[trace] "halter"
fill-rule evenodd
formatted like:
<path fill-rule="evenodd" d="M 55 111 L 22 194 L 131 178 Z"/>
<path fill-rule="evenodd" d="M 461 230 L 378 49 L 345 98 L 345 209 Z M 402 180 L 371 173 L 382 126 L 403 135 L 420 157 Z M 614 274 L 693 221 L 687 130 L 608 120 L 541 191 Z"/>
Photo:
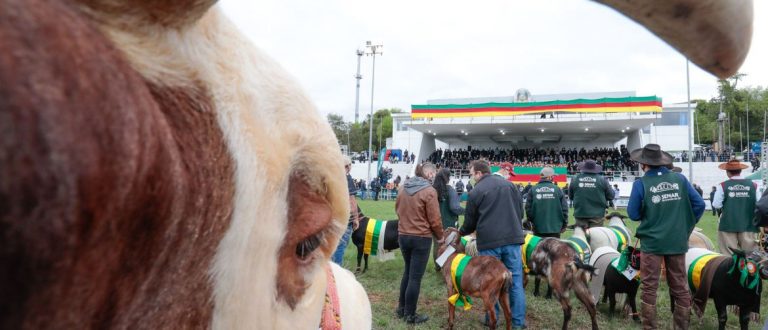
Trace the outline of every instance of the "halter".
<path fill-rule="evenodd" d="M 326 267 L 327 286 L 320 324 L 319 330 L 342 330 L 341 326 L 340 307 L 337 286 L 330 265 Z"/>

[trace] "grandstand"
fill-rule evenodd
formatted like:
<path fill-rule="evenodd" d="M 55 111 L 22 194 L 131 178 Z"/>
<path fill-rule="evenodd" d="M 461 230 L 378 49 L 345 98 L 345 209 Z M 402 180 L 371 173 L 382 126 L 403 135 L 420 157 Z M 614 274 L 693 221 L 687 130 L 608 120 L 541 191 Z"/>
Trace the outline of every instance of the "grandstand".
<path fill-rule="evenodd" d="M 492 162 L 509 161 L 520 167 L 520 171 L 525 173 L 525 180 L 541 166 L 552 165 L 569 176 L 576 171 L 576 164 L 585 158 L 595 159 L 602 164 L 609 179 L 619 186 L 622 197 L 628 197 L 632 181 L 639 174 L 637 166 L 628 159 L 628 152 L 649 143 L 658 143 L 665 150 L 677 155 L 680 162 L 688 157 L 680 152 L 688 150 L 688 124 L 693 121 L 686 105 L 663 105 L 661 98 L 654 96 L 636 96 L 635 92 L 615 92 L 571 94 L 533 95 L 521 88 L 514 96 L 500 97 L 428 100 L 427 104 L 413 105 L 410 113 L 393 113 L 393 136 L 387 140 L 387 149 L 404 150 L 416 155 L 416 163 L 429 160 L 453 169 L 455 180 L 468 181 L 467 161 L 484 157 Z M 704 189 L 706 199 L 712 186 L 725 179 L 725 175 L 717 167 L 718 162 L 727 160 L 732 155 L 705 150 L 698 150 L 694 156 L 693 173 L 688 173 L 688 163 L 675 164 Z M 393 169 L 393 177 L 412 175 L 414 164 L 390 164 L 384 161 L 384 166 Z M 367 167 L 359 164 L 353 167 L 352 175 L 356 178 L 366 178 Z M 370 177 L 376 177 L 374 165 Z"/>

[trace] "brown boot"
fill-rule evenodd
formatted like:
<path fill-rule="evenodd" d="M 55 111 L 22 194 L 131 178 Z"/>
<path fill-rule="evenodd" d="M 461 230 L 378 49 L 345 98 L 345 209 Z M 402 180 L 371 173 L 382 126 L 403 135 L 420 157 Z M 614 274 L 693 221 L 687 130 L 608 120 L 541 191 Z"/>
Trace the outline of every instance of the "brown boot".
<path fill-rule="evenodd" d="M 657 319 L 656 314 L 656 308 L 655 304 L 651 305 L 641 301 L 641 312 L 642 328 L 645 330 L 653 330 L 658 329 Z"/>
<path fill-rule="evenodd" d="M 689 326 L 690 316 L 690 307 L 685 308 L 676 303 L 673 318 L 674 325 L 674 329 L 678 330 L 687 330 Z"/>

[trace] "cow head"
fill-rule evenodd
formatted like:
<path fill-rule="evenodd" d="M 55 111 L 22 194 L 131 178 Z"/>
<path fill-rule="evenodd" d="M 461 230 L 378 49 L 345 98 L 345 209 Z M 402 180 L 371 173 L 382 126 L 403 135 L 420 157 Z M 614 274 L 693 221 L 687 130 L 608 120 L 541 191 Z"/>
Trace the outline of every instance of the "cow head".
<path fill-rule="evenodd" d="M 328 261 L 348 220 L 349 206 L 343 164 L 334 134 L 306 96 L 281 67 L 250 44 L 210 1 L 27 1 L 3 0 L 0 6 L 0 45 L 16 52 L 0 56 L 0 111 L 3 146 L 0 150 L 0 238 L 0 268 L 13 270 L 0 275 L 0 328 L 37 327 L 141 327 L 290 328 L 317 328 L 325 296 Z M 337 272 L 337 280 L 365 295 L 354 279 Z M 367 299 L 355 307 L 366 309 Z"/>

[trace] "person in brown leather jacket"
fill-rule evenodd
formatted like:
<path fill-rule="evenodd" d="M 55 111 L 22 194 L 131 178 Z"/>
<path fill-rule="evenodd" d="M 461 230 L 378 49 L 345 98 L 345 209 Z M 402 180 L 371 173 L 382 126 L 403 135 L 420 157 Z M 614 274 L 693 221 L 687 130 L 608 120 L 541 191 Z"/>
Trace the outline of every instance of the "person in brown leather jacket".
<path fill-rule="evenodd" d="M 399 191 L 395 205 L 399 220 L 398 224 L 399 244 L 405 263 L 404 273 L 401 281 L 398 306 L 397 311 L 398 317 L 405 318 L 407 323 L 413 324 L 428 321 L 427 315 L 416 315 L 416 305 L 419 297 L 421 280 L 424 274 L 429 259 L 432 237 L 442 239 L 442 231 L 441 218 L 437 193 L 431 184 L 436 172 L 435 166 L 429 163 L 417 165 L 415 177 L 407 179 Z"/>

